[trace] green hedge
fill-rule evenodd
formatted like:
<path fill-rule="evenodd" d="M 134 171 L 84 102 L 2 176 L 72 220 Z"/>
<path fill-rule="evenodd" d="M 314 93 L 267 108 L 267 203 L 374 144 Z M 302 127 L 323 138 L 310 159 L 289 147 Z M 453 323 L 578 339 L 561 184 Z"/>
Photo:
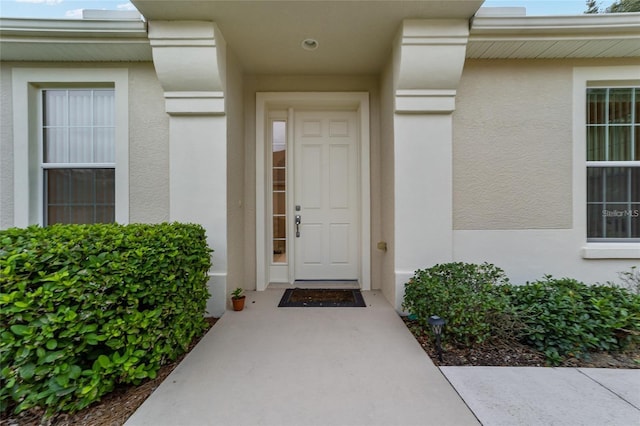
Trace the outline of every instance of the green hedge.
<path fill-rule="evenodd" d="M 548 361 L 553 364 L 557 364 L 566 356 L 588 356 L 589 351 L 615 351 L 624 350 L 628 345 L 637 343 L 640 332 L 640 296 L 624 288 L 601 285 L 588 285 L 569 278 L 556 279 L 547 276 L 542 280 L 520 286 L 513 286 L 511 299 L 516 312 L 524 327 L 521 331 L 521 338 L 528 344 L 545 353 Z"/>
<path fill-rule="evenodd" d="M 187 349 L 190 342 L 207 328 L 204 315 L 209 294 L 207 286 L 211 250 L 207 247 L 204 230 L 200 225 L 174 223 L 154 225 L 59 225 L 0 231 L 0 299 L 3 327 L 2 332 L 0 409 L 19 412 L 34 406 L 46 407 L 48 413 L 79 410 L 98 400 L 120 383 L 138 383 L 147 378 L 154 378 L 160 366 L 173 360 Z"/>

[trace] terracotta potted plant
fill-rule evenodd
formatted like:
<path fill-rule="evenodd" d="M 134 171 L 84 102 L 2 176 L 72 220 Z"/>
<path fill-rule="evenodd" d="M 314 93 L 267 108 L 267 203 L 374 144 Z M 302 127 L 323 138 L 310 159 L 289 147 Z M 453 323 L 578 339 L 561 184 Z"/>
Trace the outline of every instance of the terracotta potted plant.
<path fill-rule="evenodd" d="M 243 294 L 244 290 L 242 288 L 238 287 L 232 293 L 232 298 L 231 296 L 234 311 L 242 311 L 244 307 L 245 301 L 246 296 Z"/>

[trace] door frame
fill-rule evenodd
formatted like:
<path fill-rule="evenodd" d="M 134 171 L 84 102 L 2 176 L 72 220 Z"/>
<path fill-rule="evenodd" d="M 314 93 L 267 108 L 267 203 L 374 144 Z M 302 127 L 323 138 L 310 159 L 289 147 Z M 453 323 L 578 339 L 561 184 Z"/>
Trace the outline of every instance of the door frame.
<path fill-rule="evenodd" d="M 271 241 L 268 237 L 270 214 L 268 210 L 268 195 L 271 170 L 268 169 L 267 145 L 270 141 L 267 126 L 269 122 L 269 112 L 275 110 L 287 110 L 291 116 L 293 109 L 353 110 L 358 113 L 360 191 L 359 204 L 359 282 L 362 290 L 371 290 L 371 278 L 370 189 L 370 141 L 369 118 L 369 94 L 365 92 L 256 92 L 256 249 L 256 291 L 264 291 L 271 281 Z M 294 263 L 292 244 L 288 242 L 288 283 L 293 284 Z M 293 145 L 288 139 L 288 150 Z M 291 135 L 291 124 L 287 131 Z"/>

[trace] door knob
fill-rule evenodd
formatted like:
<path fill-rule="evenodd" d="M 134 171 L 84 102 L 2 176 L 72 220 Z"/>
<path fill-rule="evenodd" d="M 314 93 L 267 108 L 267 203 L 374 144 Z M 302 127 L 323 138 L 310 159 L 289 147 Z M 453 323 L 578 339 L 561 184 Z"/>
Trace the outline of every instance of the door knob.
<path fill-rule="evenodd" d="M 296 238 L 299 238 L 300 236 L 300 230 L 301 219 L 301 215 L 295 215 L 296 234 Z"/>

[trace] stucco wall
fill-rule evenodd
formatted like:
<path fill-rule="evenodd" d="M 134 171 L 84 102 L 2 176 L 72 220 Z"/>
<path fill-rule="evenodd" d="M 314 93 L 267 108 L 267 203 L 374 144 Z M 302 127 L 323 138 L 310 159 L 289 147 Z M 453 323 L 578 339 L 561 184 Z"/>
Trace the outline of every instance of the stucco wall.
<path fill-rule="evenodd" d="M 575 200 L 584 199 L 586 190 L 574 181 L 584 167 L 574 171 L 574 144 L 585 144 L 574 136 L 574 69 L 585 67 L 610 67 L 638 64 L 638 59 L 585 60 L 467 61 L 456 101 L 457 107 L 454 116 L 454 260 L 474 263 L 491 262 L 504 269 L 511 281 L 518 284 L 539 279 L 548 274 L 558 277 L 570 277 L 590 283 L 618 280 L 618 273 L 638 264 L 637 257 L 589 259 L 583 254 L 587 245 L 582 206 L 574 205 Z M 628 243 L 620 245 L 637 253 L 638 244 Z"/>
<path fill-rule="evenodd" d="M 453 182 L 454 230 L 490 229 L 527 229 L 570 228 L 572 224 L 572 178 L 572 66 L 569 62 L 537 61 L 466 61 L 458 91 L 454 116 L 454 157 Z"/>
<path fill-rule="evenodd" d="M 380 159 L 380 105 L 378 76 L 368 75 L 357 76 L 267 75 L 246 75 L 244 79 L 245 125 L 245 260 L 245 282 L 248 288 L 255 288 L 256 266 L 256 231 L 255 227 L 256 217 L 255 141 L 256 135 L 255 124 L 256 92 L 339 92 L 343 91 L 368 92 L 370 97 L 370 135 L 371 199 L 371 241 L 373 245 L 370 252 L 372 269 L 371 274 L 372 288 L 377 289 L 381 288 L 380 264 L 382 253 L 375 249 L 375 243 L 381 239 L 380 223 L 381 195 L 379 189 L 381 182 Z"/>
<path fill-rule="evenodd" d="M 557 278 L 568 277 L 588 283 L 619 281 L 619 272 L 628 271 L 631 266 L 639 264 L 638 259 L 586 259 L 582 257 L 581 250 L 584 245 L 584 230 L 462 230 L 454 232 L 454 261 L 478 263 L 488 262 L 502 267 L 513 284 L 520 284 L 541 279 L 546 275 L 551 275 Z"/>
<path fill-rule="evenodd" d="M 12 109 L 12 84 L 11 65 L 3 62 L 0 66 L 0 230 L 13 226 L 14 207 L 13 186 L 14 182 L 13 177 L 13 137 L 12 122 L 13 118 Z"/>
<path fill-rule="evenodd" d="M 153 65 L 149 63 L 129 65 L 129 142 L 130 164 L 129 172 L 130 176 L 130 222 L 157 223 L 169 220 L 169 118 L 165 111 L 165 103 L 162 88 L 156 76 Z"/>

